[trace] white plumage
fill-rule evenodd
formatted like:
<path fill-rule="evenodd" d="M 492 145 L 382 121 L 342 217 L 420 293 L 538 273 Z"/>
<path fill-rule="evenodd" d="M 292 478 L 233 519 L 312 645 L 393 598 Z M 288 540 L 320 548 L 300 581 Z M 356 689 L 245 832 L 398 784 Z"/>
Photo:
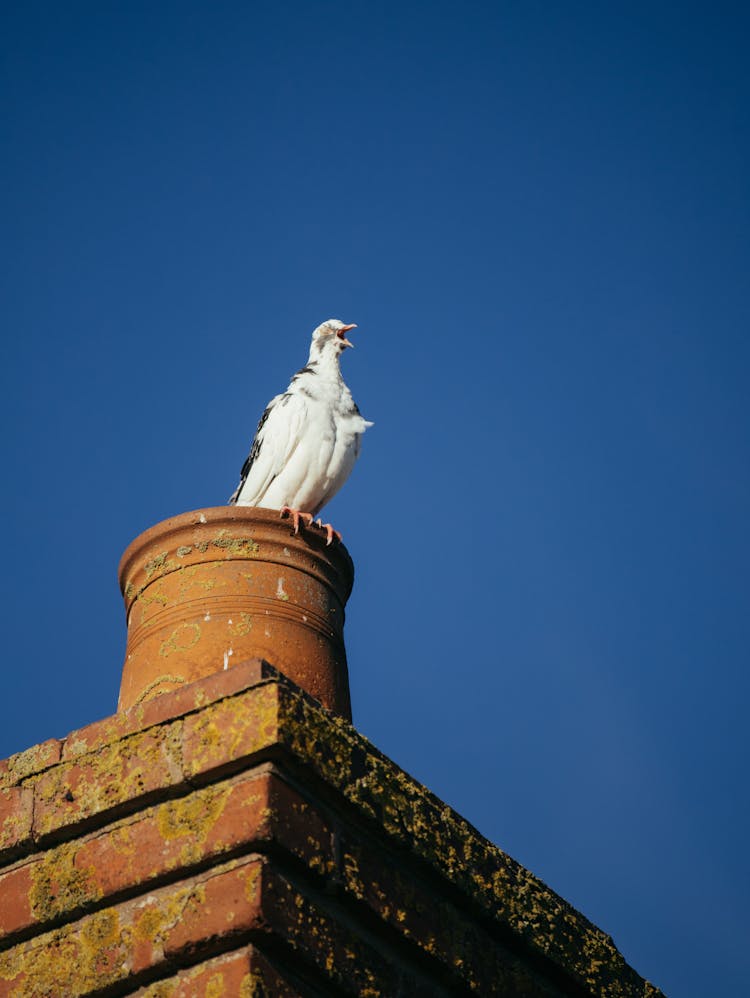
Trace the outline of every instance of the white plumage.
<path fill-rule="evenodd" d="M 261 418 L 248 456 L 242 468 L 240 481 L 229 503 L 277 509 L 293 517 L 296 531 L 301 517 L 309 523 L 340 489 L 348 478 L 359 454 L 362 434 L 372 424 L 362 417 L 341 375 L 339 362 L 341 353 L 352 345 L 345 334 L 356 326 L 332 318 L 314 329 L 307 365 L 294 375 L 286 391 L 272 399 Z M 326 524 L 329 544 L 336 531 Z"/>

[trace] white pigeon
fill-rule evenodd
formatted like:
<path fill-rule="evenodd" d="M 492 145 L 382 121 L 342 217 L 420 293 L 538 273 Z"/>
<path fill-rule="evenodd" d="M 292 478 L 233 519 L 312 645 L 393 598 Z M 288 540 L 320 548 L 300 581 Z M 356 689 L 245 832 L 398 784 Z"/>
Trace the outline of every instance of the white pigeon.
<path fill-rule="evenodd" d="M 354 346 L 345 335 L 357 326 L 331 318 L 314 329 L 307 365 L 294 375 L 286 392 L 273 398 L 261 416 L 249 455 L 242 468 L 240 482 L 228 503 L 281 510 L 281 516 L 292 516 L 295 534 L 299 531 L 300 518 L 308 525 L 341 488 L 349 476 L 360 451 L 362 433 L 373 424 L 364 419 L 341 375 L 340 356 L 346 348 Z M 339 532 L 318 520 L 315 525 L 327 530 L 327 545 L 336 537 L 341 540 Z"/>

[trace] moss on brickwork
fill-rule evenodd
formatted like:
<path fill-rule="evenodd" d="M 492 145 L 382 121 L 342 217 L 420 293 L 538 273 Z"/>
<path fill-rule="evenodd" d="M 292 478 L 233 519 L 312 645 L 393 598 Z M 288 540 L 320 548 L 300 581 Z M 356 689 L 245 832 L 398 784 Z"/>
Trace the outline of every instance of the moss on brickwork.
<path fill-rule="evenodd" d="M 182 840 L 184 844 L 180 854 L 180 862 L 185 865 L 195 862 L 203 855 L 205 841 L 222 814 L 232 790 L 231 786 L 222 785 L 211 787 L 201 792 L 173 801 L 167 802 L 156 810 L 158 828 L 161 838 L 166 842 Z"/>
<path fill-rule="evenodd" d="M 101 898 L 103 892 L 97 882 L 96 868 L 80 869 L 76 867 L 76 858 L 80 845 L 74 841 L 43 854 L 39 860 L 29 866 L 31 883 L 29 898 L 31 913 L 36 920 L 51 920 L 65 913 L 76 910 Z"/>
<path fill-rule="evenodd" d="M 293 948 L 305 951 L 329 981 L 351 993 L 368 998 L 388 998 L 403 993 L 400 983 L 400 969 L 344 924 L 334 922 L 328 915 L 295 889 L 286 879 L 265 866 L 262 872 L 262 892 L 265 904 L 264 912 L 272 924 L 283 925 L 284 934 Z"/>
<path fill-rule="evenodd" d="M 39 772 L 54 764 L 60 759 L 61 743 L 56 739 L 51 739 L 11 756 L 0 765 L 0 788 L 12 786 L 20 782 L 31 774 Z"/>
<path fill-rule="evenodd" d="M 539 998 L 559 998 L 560 991 L 542 978 L 493 938 L 472 918 L 425 886 L 411 871 L 404 872 L 390 862 L 388 857 L 378 850 L 345 838 L 341 844 L 341 867 L 344 886 L 353 896 L 364 903 L 400 934 L 455 974 L 476 995 L 498 993 Z"/>
<path fill-rule="evenodd" d="M 98 751 L 105 745 L 124 738 L 133 733 L 143 726 L 144 708 L 143 704 L 137 704 L 127 714 L 120 713 L 104 719 L 87 728 L 74 732 L 65 740 L 63 754 L 63 761 L 69 761 L 93 751 L 88 736 L 93 728 L 96 732 L 96 743 L 95 747 Z"/>
<path fill-rule="evenodd" d="M 41 836 L 53 831 L 62 825 L 85 819 L 126 802 L 132 802 L 146 793 L 182 779 L 181 754 L 181 722 L 172 722 L 119 740 L 71 761 L 54 767 L 28 781 L 35 794 L 35 833 Z"/>
<path fill-rule="evenodd" d="M 318 709 L 304 696 L 284 686 L 279 705 L 279 737 L 299 758 L 314 769 L 390 837 L 445 876 L 495 918 L 506 924 L 532 948 L 563 968 L 595 994 L 612 998 L 648 998 L 662 994 L 630 968 L 609 937 L 529 872 L 484 838 L 467 822 L 386 758 L 345 722 Z"/>
<path fill-rule="evenodd" d="M 6 789 L 0 788 L 0 854 L 11 855 L 23 848 L 28 847 L 31 841 L 33 814 L 33 794 L 26 788 L 13 786 Z"/>
<path fill-rule="evenodd" d="M 127 949 L 116 911 L 105 910 L 90 916 L 80 922 L 74 935 L 68 928 L 56 930 L 40 937 L 31 944 L 19 946 L 0 954 L 0 982 L 7 982 L 5 987 L 0 983 L 0 992 L 8 998 L 28 998 L 32 996 L 63 995 L 73 998 L 113 982 L 121 977 L 121 965 L 127 957 Z"/>
<path fill-rule="evenodd" d="M 192 776 L 271 747 L 278 741 L 278 684 L 262 684 L 249 691 L 246 696 L 231 697 L 207 707 L 199 713 L 187 718 L 185 724 L 185 757 L 186 775 Z"/>
<path fill-rule="evenodd" d="M 604 998 L 655 998 L 662 994 L 631 970 L 608 936 L 374 748 L 347 723 L 325 711 L 282 678 L 230 689 L 231 671 L 206 682 L 214 701 L 206 704 L 200 683 L 181 692 L 174 715 L 144 707 L 75 734 L 60 756 L 60 743 L 45 743 L 5 763 L 4 780 L 24 783 L 11 793 L 34 794 L 34 833 L 38 843 L 59 842 L 27 863 L 31 920 L 13 930 L 80 914 L 151 881 L 213 866 L 203 884 L 165 889 L 93 914 L 0 953 L 0 995 L 82 994 L 127 979 L 135 953 L 150 966 L 165 961 L 163 947 L 190 948 L 206 936 L 189 936 L 203 929 L 207 911 L 220 911 L 219 859 L 273 841 L 270 857 L 293 856 L 316 876 L 308 881 L 337 894 L 336 904 L 362 912 L 368 932 L 343 928 L 330 912 L 281 877 L 268 875 L 265 888 L 249 867 L 233 886 L 232 903 L 276 916 L 273 931 L 336 985 L 375 998 L 402 987 L 401 974 L 370 938 L 377 924 L 412 948 L 416 959 L 456 976 L 451 979 L 476 994 L 494 993 L 488 981 L 502 980 L 502 993 L 533 996 L 587 993 Z M 264 995 L 264 978 L 233 965 L 232 992 L 223 991 L 228 967 L 205 967 L 195 979 L 197 996 L 238 992 L 240 979 L 250 995 Z M 249 786 L 248 769 L 272 761 L 286 772 L 287 783 Z M 150 985 L 147 998 L 182 998 L 191 991 L 173 989 L 175 978 Z M 133 725 L 148 715 L 151 726 L 133 733 Z M 509 948 L 493 937 L 492 922 Z M 22 849 L 32 849 L 28 831 Z"/>
<path fill-rule="evenodd" d="M 200 906 L 205 897 L 203 885 L 194 884 L 158 898 L 152 897 L 139 904 L 105 909 L 86 916 L 77 922 L 41 935 L 29 943 L 22 943 L 0 954 L 0 993 L 10 998 L 64 995 L 69 998 L 96 991 L 128 977 L 132 971 L 135 953 L 156 955 L 147 958 L 147 963 L 162 958 L 164 940 L 190 909 Z"/>
<path fill-rule="evenodd" d="M 205 981 L 195 979 L 200 975 L 186 973 L 166 981 L 159 982 L 138 991 L 140 998 L 173 998 L 177 995 L 193 998 L 242 998 L 277 998 L 268 991 L 259 975 L 247 974 L 240 980 L 227 980 L 221 971 L 218 971 Z M 206 972 L 199 968 L 201 976 Z"/>
<path fill-rule="evenodd" d="M 224 974 L 219 970 L 206 980 L 196 979 L 206 975 L 201 966 L 197 972 L 181 974 L 180 977 L 156 983 L 139 991 L 140 998 L 172 998 L 177 994 L 194 998 L 258 998 L 272 998 L 259 977 L 248 972 L 239 980 L 227 980 Z"/>

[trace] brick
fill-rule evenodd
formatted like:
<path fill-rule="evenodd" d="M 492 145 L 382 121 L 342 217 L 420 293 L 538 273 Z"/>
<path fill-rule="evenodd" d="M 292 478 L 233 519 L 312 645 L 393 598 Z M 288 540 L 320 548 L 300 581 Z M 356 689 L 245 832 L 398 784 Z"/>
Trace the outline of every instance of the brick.
<path fill-rule="evenodd" d="M 39 744 L 14 755 L 4 760 L 0 760 L 0 788 L 15 785 L 19 783 L 28 776 L 41 771 L 58 762 L 61 756 L 62 742 L 57 739 L 53 738 Z"/>
<path fill-rule="evenodd" d="M 7 872 L 0 876 L 0 897 L 3 901 L 0 905 L 0 937 L 5 937 L 29 926 L 34 922 L 30 896 L 32 885 L 30 873 L 31 864 L 27 863 Z"/>
<path fill-rule="evenodd" d="M 265 933 L 285 941 L 304 964 L 312 964 L 325 979 L 350 993 L 390 998 L 397 994 L 424 995 L 433 998 L 446 994 L 441 988 L 432 986 L 427 990 L 420 986 L 391 959 L 364 942 L 356 931 L 332 917 L 279 873 L 267 859 L 242 865 L 207 880 L 200 885 L 200 894 L 182 907 L 179 920 L 163 940 L 163 953 L 166 958 L 177 959 L 184 953 L 235 934 L 250 931 Z"/>
<path fill-rule="evenodd" d="M 75 865 L 79 871 L 94 871 L 96 888 L 105 897 L 210 859 L 220 863 L 226 854 L 244 848 L 261 850 L 273 841 L 319 874 L 330 874 L 334 868 L 332 832 L 315 809 L 273 773 L 265 772 L 200 789 L 189 796 L 159 805 L 138 816 L 138 820 L 122 824 L 81 844 L 76 854 Z"/>
<path fill-rule="evenodd" d="M 260 899 L 252 897 L 252 885 L 257 883 L 260 875 L 260 861 L 254 858 L 243 865 L 235 863 L 115 906 L 103 909 L 62 927 L 0 952 L 0 995 L 37 996 L 63 995 L 72 998 L 119 984 L 142 972 L 164 966 L 166 950 L 175 951 L 170 939 L 180 933 L 184 919 L 194 929 L 196 946 L 212 935 L 231 938 L 240 930 L 246 930 L 256 925 Z M 233 907 L 229 910 L 215 906 L 231 900 Z"/>
<path fill-rule="evenodd" d="M 0 789 L 0 856 L 7 858 L 18 853 L 31 844 L 33 813 L 33 794 L 31 790 L 21 787 L 13 786 L 6 789 Z"/>
<path fill-rule="evenodd" d="M 165 957 L 176 956 L 185 951 L 192 951 L 213 942 L 261 927 L 263 922 L 261 911 L 261 878 L 264 861 L 255 857 L 230 869 L 206 875 L 196 881 L 196 885 L 179 905 L 179 917 L 165 926 L 160 939 Z"/>
<path fill-rule="evenodd" d="M 279 969 L 271 964 L 267 958 L 257 949 L 251 945 L 248 949 L 248 957 L 252 984 L 249 993 L 254 998 L 304 998 L 301 992 L 287 980 L 282 975 Z M 230 990 L 226 991 L 227 998 L 234 993 Z M 183 998 L 192 998 L 186 994 Z M 205 998 L 211 998 L 207 994 Z"/>
<path fill-rule="evenodd" d="M 261 911 L 263 922 L 269 932 L 281 939 L 303 960 L 313 965 L 325 980 L 348 993 L 383 998 L 404 994 L 417 998 L 441 998 L 449 993 L 434 981 L 419 980 L 385 947 L 384 951 L 378 947 L 376 938 L 370 933 L 364 934 L 346 914 L 339 911 L 335 917 L 320 905 L 316 898 L 302 891 L 267 862 L 261 869 L 258 889 L 262 900 Z"/>
<path fill-rule="evenodd" d="M 252 659 L 171 692 L 165 693 L 104 719 L 72 732 L 66 738 L 62 752 L 62 758 L 67 760 L 100 748 L 126 736 L 197 710 L 221 699 L 269 680 L 278 680 L 279 672 L 262 659 Z"/>
<path fill-rule="evenodd" d="M 242 950 L 230 953 L 179 972 L 174 976 L 135 991 L 133 998 L 231 998 L 302 998 L 302 994 L 287 982 L 262 953 L 251 945 Z"/>
<path fill-rule="evenodd" d="M 111 817 L 113 812 L 133 811 L 137 805 L 184 782 L 180 757 L 181 722 L 177 721 L 126 738 L 69 762 L 64 762 L 30 779 L 35 795 L 34 835 L 42 839 L 62 829 L 68 835 L 93 818 Z"/>
<path fill-rule="evenodd" d="M 37 930 L 53 919 L 74 917 L 79 911 L 117 894 L 142 886 L 209 860 L 220 863 L 228 853 L 276 844 L 317 874 L 329 877 L 335 869 L 332 831 L 318 811 L 272 771 L 261 771 L 197 790 L 186 797 L 166 801 L 89 836 L 60 844 L 22 866 L 0 875 L 0 896 L 8 900 L 0 908 L 0 937 L 8 937 L 37 925 Z"/>
<path fill-rule="evenodd" d="M 282 847 L 290 854 L 303 861 L 309 870 L 327 879 L 335 873 L 334 838 L 333 827 L 320 811 L 283 780 L 275 775 L 269 784 L 269 831 L 271 840 Z"/>
<path fill-rule="evenodd" d="M 524 964 L 523 960 L 485 932 L 474 919 L 440 896 L 440 892 L 424 884 L 410 871 L 401 868 L 375 843 L 362 843 L 344 836 L 340 843 L 340 862 L 341 880 L 350 896 L 365 905 L 389 926 L 420 949 L 425 956 L 436 961 L 436 974 L 442 966 L 446 979 L 451 972 L 463 986 L 480 995 L 498 993 L 539 998 L 560 998 L 561 993 L 558 988 Z"/>
<path fill-rule="evenodd" d="M 307 976 L 311 967 L 317 977 L 347 991 L 385 998 L 401 993 L 434 998 L 448 994 L 442 987 L 417 980 L 388 955 L 381 954 L 347 925 L 338 921 L 259 857 L 250 857 L 202 873 L 187 880 L 94 913 L 0 953 L 0 995 L 15 994 L 20 996 L 63 995 L 69 998 L 116 987 L 118 993 L 145 973 L 153 974 L 222 949 L 235 951 L 239 943 L 274 938 L 284 942 L 298 973 Z"/>
<path fill-rule="evenodd" d="M 474 827 L 367 742 L 348 724 L 333 718 L 287 686 L 279 685 L 278 742 L 329 786 L 340 792 L 371 829 L 411 861 L 426 865 L 465 897 L 470 908 L 479 905 L 488 917 L 541 960 L 555 964 L 559 973 L 576 979 L 577 987 L 596 995 L 642 994 L 643 980 L 626 963 L 611 939 L 535 876 L 479 834 Z"/>
<path fill-rule="evenodd" d="M 84 995 L 96 988 L 97 983 L 107 984 L 123 976 L 127 956 L 124 938 L 117 942 L 120 926 L 116 914 L 106 910 L 76 924 L 75 928 L 54 931 L 0 953 L 0 996 L 6 997 L 31 998 L 63 995 L 68 998 Z"/>
<path fill-rule="evenodd" d="M 237 696 L 225 699 L 185 718 L 183 724 L 183 756 L 186 775 L 190 778 L 229 772 L 249 763 L 258 753 L 278 743 L 278 708 L 280 685 L 274 683 L 254 687 Z"/>
<path fill-rule="evenodd" d="M 268 780 L 264 777 L 245 780 L 241 783 L 213 785 L 190 795 L 151 808 L 131 820 L 90 838 L 82 843 L 76 854 L 76 866 L 82 870 L 94 870 L 97 886 L 105 897 L 126 889 L 148 884 L 153 880 L 212 859 L 220 863 L 225 853 L 248 843 L 256 844 L 268 837 Z"/>
<path fill-rule="evenodd" d="M 188 972 L 182 968 L 225 950 L 254 943 L 291 959 L 291 972 L 317 993 L 438 995 L 453 992 L 495 993 L 500 979 L 507 994 L 552 995 L 538 972 L 556 980 L 565 993 L 627 998 L 660 995 L 627 966 L 610 938 L 375 749 L 348 724 L 322 710 L 287 681 L 248 662 L 75 733 L 63 745 L 54 739 L 0 763 L 0 846 L 12 860 L 35 847 L 45 849 L 0 874 L 0 933 L 43 934 L 14 946 L 8 934 L 0 958 L 0 994 L 41 995 L 130 992 L 146 979 L 165 986 Z M 321 809 L 270 773 L 271 761 L 327 801 Z M 331 846 L 332 821 L 343 831 L 341 868 L 335 872 Z M 251 850 L 266 854 L 223 862 Z M 492 978 L 496 958 L 503 968 Z"/>
<path fill-rule="evenodd" d="M 261 684 L 269 680 L 278 682 L 281 673 L 263 659 L 255 658 L 239 663 L 227 669 L 215 673 L 175 691 L 171 695 L 173 706 L 180 714 L 194 711 L 215 702 Z M 164 712 L 158 697 L 143 704 L 144 710 L 149 717 L 151 711 L 155 716 Z"/>

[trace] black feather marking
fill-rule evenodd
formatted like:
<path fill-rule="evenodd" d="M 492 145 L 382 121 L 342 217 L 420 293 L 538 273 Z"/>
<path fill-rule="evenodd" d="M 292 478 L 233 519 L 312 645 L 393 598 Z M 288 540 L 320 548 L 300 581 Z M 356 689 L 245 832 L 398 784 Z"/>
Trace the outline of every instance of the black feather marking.
<path fill-rule="evenodd" d="M 261 431 L 273 407 L 272 403 L 265 410 L 260 418 L 250 452 L 242 467 L 239 484 L 230 498 L 227 504 L 235 504 L 252 466 L 259 454 L 262 446 Z"/>
<path fill-rule="evenodd" d="M 314 375 L 318 373 L 315 369 L 317 365 L 317 361 L 312 361 L 304 367 L 297 372 L 292 378 L 292 383 L 301 377 L 306 374 Z"/>

